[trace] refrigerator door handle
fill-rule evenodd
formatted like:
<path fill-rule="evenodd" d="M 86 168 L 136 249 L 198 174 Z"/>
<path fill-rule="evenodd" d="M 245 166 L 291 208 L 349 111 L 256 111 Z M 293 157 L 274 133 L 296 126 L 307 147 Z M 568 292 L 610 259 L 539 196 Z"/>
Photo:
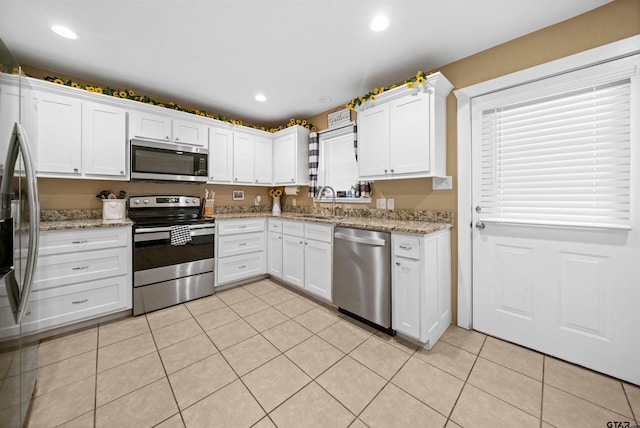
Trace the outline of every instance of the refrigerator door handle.
<path fill-rule="evenodd" d="M 24 161 L 26 183 L 29 202 L 29 245 L 24 275 L 24 283 L 22 289 L 18 291 L 19 299 L 17 310 L 15 314 L 16 322 L 21 323 L 27 305 L 30 298 L 37 259 L 39 243 L 39 219 L 40 213 L 36 174 L 25 130 L 17 121 L 14 126 L 5 164 L 5 169 L 0 191 L 5 194 L 10 193 L 17 159 L 21 151 Z M 8 278 L 12 288 L 18 286 L 15 275 L 11 275 L 13 279 Z"/>

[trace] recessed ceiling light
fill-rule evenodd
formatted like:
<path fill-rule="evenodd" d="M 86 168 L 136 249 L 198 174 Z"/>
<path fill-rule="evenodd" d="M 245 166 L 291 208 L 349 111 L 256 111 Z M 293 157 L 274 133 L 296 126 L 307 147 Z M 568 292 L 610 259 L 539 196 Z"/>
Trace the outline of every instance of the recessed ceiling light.
<path fill-rule="evenodd" d="M 55 25 L 51 27 L 51 30 L 62 37 L 73 40 L 77 39 L 78 37 L 76 33 L 70 29 L 64 26 L 56 25 Z"/>
<path fill-rule="evenodd" d="M 332 97 L 328 96 L 322 96 L 318 98 L 318 101 L 321 103 L 329 103 L 333 101 Z"/>
<path fill-rule="evenodd" d="M 383 15 L 376 15 L 370 23 L 370 29 L 375 32 L 380 32 L 386 30 L 389 25 L 389 21 L 387 17 Z"/>
<path fill-rule="evenodd" d="M 254 100 L 261 102 L 265 102 L 267 100 L 266 95 L 258 93 L 260 94 L 256 94 L 254 98 L 256 99 Z"/>

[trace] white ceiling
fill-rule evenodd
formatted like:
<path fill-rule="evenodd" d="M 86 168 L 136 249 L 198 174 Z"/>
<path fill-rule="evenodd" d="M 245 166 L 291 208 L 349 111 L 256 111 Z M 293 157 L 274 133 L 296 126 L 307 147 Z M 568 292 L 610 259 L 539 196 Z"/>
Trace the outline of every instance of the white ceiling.
<path fill-rule="evenodd" d="M 290 0 L 0 0 L 0 36 L 21 63 L 117 87 L 133 89 L 137 92 L 267 126 L 282 124 L 292 117 L 303 119 L 340 105 L 379 86 L 386 86 L 411 76 L 418 70 L 427 71 L 606 4 L 608 0 Z M 390 21 L 389 30 L 379 33 L 370 32 L 368 22 L 379 12 L 387 13 Z M 79 34 L 79 40 L 72 41 L 56 36 L 49 28 L 55 24 L 67 25 Z M 253 100 L 259 91 L 269 98 L 264 104 Z M 330 102 L 322 102 L 321 97 L 332 97 Z"/>

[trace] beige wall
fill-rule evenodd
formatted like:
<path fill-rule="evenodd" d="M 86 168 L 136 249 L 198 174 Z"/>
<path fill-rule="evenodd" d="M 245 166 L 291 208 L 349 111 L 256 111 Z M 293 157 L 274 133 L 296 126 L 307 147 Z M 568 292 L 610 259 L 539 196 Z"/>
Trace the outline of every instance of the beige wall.
<path fill-rule="evenodd" d="M 628 37 L 640 34 L 640 0 L 616 0 L 607 5 L 571 19 L 500 45 L 431 71 L 441 71 L 457 88 L 461 88 Z M 245 201 L 241 205 L 251 204 L 257 192 L 263 195 L 263 204 L 268 204 L 266 188 L 225 186 L 183 185 L 168 186 L 148 183 L 105 182 L 76 180 L 46 179 L 40 183 L 42 208 L 86 208 L 99 207 L 101 203 L 94 197 L 101 189 L 125 190 L 129 193 L 159 193 L 204 194 L 204 187 L 216 190 L 216 205 L 228 205 L 234 203 L 231 199 L 231 189 L 245 190 Z M 431 179 L 420 179 L 380 181 L 373 184 L 373 197 L 394 197 L 396 209 L 429 209 L 457 211 L 457 107 L 455 97 L 451 94 L 447 101 L 447 173 L 453 176 L 454 189 L 450 191 L 431 191 Z M 458 226 L 452 232 L 452 284 L 454 320 L 457 320 L 457 240 Z M 324 113 L 307 119 L 321 130 L 327 128 L 327 114 L 344 107 L 339 106 Z M 300 194 L 296 198 L 298 205 L 312 205 L 312 200 L 306 196 L 306 188 L 302 188 Z M 379 82 L 380 85 L 388 85 L 393 82 Z"/>

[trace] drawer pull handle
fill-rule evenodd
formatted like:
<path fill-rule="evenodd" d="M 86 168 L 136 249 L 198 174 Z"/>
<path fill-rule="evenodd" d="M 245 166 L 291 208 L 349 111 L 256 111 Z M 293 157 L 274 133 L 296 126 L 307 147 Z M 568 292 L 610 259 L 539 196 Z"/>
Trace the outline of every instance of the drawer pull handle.
<path fill-rule="evenodd" d="M 241 242 L 243 243 L 239 243 L 238 246 L 244 246 L 248 243 L 245 242 Z"/>
<path fill-rule="evenodd" d="M 77 241 L 72 241 L 73 244 L 82 244 L 90 242 L 87 240 L 75 240 Z"/>
<path fill-rule="evenodd" d="M 413 246 L 402 244 L 398 247 L 404 250 L 411 250 Z"/>
<path fill-rule="evenodd" d="M 83 300 L 73 301 L 72 300 L 72 304 L 81 304 L 89 301 L 87 300 L 89 299 L 81 299 Z"/>
<path fill-rule="evenodd" d="M 238 227 L 239 229 L 243 229 L 247 227 L 246 225 L 239 225 Z"/>
<path fill-rule="evenodd" d="M 242 269 L 246 268 L 246 265 L 242 265 L 238 267 L 238 269 Z"/>
<path fill-rule="evenodd" d="M 90 267 L 87 265 L 84 266 L 76 267 L 71 268 L 73 269 L 71 270 L 76 270 L 74 271 L 87 269 Z"/>

